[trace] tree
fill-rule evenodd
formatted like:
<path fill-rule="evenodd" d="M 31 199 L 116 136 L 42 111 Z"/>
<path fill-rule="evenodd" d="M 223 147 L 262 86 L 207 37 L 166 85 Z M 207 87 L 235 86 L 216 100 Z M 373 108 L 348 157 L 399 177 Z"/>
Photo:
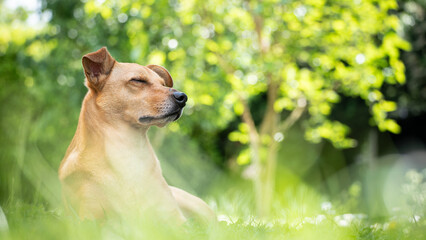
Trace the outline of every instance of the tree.
<path fill-rule="evenodd" d="M 396 110 L 396 103 L 384 99 L 380 89 L 384 82 L 391 84 L 401 84 L 405 83 L 404 66 L 399 59 L 399 49 L 409 49 L 410 45 L 395 34 L 399 25 L 398 18 L 388 12 L 398 7 L 396 1 L 307 1 L 280 2 L 274 1 L 236 1 L 230 4 L 227 0 L 211 3 L 197 1 L 181 5 L 178 12 L 181 19 L 188 19 L 188 16 L 198 16 L 199 22 L 182 22 L 200 29 L 201 38 L 196 41 L 197 45 L 203 45 L 206 52 L 201 53 L 206 59 L 205 71 L 214 71 L 219 67 L 230 87 L 225 97 L 226 101 L 234 103 L 234 112 L 241 117 L 243 122 L 238 131 L 229 134 L 230 140 L 248 144 L 250 151 L 243 151 L 239 158 L 240 163 L 245 164 L 250 160 L 254 170 L 254 185 L 258 215 L 265 216 L 269 215 L 274 188 L 276 157 L 278 150 L 287 130 L 306 113 L 308 119 L 304 122 L 306 139 L 317 143 L 323 138 L 330 140 L 335 147 L 344 148 L 356 146 L 356 141 L 347 137 L 350 129 L 342 123 L 329 118 L 333 105 L 338 102 L 340 95 L 362 98 L 371 109 L 372 123 L 382 131 L 400 132 L 399 127 L 394 120 L 387 118 L 387 113 Z M 268 95 L 261 124 L 255 124 L 249 103 L 251 97 L 264 92 Z"/>

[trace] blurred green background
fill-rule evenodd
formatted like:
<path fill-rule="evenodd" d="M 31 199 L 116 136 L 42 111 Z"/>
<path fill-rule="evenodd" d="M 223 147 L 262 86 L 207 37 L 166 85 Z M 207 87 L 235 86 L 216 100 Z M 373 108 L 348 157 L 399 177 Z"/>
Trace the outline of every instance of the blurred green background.
<path fill-rule="evenodd" d="M 21 205 L 40 206 L 47 211 L 56 211 L 61 205 L 57 168 L 76 129 L 82 99 L 87 91 L 83 84 L 82 56 L 105 45 L 117 61 L 162 65 L 170 71 L 176 87 L 190 97 L 181 119 L 162 129 L 152 128 L 149 134 L 169 184 L 178 186 L 205 199 L 219 215 L 227 219 L 247 219 L 253 216 L 290 223 L 321 214 L 335 215 L 337 224 L 343 213 L 360 214 L 374 222 L 404 221 L 425 224 L 426 210 L 426 161 L 426 56 L 426 1 L 366 0 L 313 0 L 219 1 L 137 0 L 133 1 L 93 0 L 69 1 L 49 0 L 0 0 L 0 203 L 11 222 L 11 230 L 20 224 L 13 216 Z"/>

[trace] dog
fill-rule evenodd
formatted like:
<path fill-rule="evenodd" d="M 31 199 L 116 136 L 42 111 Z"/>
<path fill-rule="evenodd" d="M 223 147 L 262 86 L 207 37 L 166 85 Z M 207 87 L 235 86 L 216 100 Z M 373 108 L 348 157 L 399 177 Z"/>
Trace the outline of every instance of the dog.
<path fill-rule="evenodd" d="M 147 130 L 153 125 L 161 127 L 179 118 L 188 98 L 184 93 L 173 89 L 173 80 L 166 68 L 156 65 L 143 66 L 135 63 L 122 63 L 115 60 L 104 46 L 97 51 L 84 55 L 82 60 L 85 76 L 85 83 L 88 91 L 83 101 L 76 132 L 59 167 L 59 173 L 65 205 L 83 219 L 103 219 L 109 216 L 123 216 L 138 215 L 170 222 L 181 224 L 190 219 L 195 219 L 204 223 L 215 222 L 216 215 L 204 201 L 180 189 L 168 185 L 163 176 L 159 161 L 154 152 L 147 137 Z"/>

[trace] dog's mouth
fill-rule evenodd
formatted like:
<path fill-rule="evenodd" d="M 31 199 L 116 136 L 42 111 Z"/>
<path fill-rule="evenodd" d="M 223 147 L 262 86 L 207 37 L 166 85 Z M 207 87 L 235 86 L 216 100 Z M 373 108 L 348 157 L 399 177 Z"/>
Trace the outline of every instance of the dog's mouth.
<path fill-rule="evenodd" d="M 179 108 L 179 109 L 170 113 L 165 114 L 160 116 L 154 116 L 156 117 L 150 116 L 144 116 L 139 118 L 139 122 L 145 124 L 150 123 L 154 121 L 165 120 L 166 122 L 171 121 L 175 121 L 180 118 L 183 108 Z"/>

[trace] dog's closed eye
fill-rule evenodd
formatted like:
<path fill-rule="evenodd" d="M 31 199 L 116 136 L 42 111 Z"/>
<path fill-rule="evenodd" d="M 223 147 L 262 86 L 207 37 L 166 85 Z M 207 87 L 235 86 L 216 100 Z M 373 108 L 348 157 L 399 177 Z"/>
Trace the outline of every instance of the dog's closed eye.
<path fill-rule="evenodd" d="M 137 78 L 133 78 L 129 81 L 132 82 L 143 83 L 147 84 L 149 82 L 144 79 Z"/>

